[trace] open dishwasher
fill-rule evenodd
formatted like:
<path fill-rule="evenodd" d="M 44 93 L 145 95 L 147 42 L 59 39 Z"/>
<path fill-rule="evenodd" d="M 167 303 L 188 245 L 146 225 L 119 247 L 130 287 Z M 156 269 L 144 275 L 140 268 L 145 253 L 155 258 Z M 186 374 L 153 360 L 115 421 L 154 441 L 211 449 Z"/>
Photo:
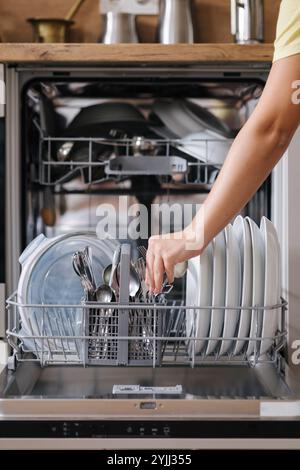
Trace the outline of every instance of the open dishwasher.
<path fill-rule="evenodd" d="M 232 348 L 221 355 L 219 346 L 210 354 L 198 350 L 199 337 L 193 336 L 199 306 L 187 303 L 187 275 L 177 279 L 170 293 L 134 303 L 130 295 L 130 266 L 146 248 L 148 233 L 180 230 L 189 221 L 212 187 L 233 138 L 252 112 L 263 89 L 267 73 L 267 69 L 211 69 L 192 66 L 186 69 L 161 67 L 86 70 L 36 69 L 29 67 L 7 69 L 7 87 L 11 114 L 8 119 L 18 121 L 17 136 L 8 135 L 7 184 L 12 186 L 13 170 L 21 176 L 13 190 L 7 189 L 7 286 L 11 293 L 17 288 L 19 279 L 18 257 L 23 248 L 40 236 L 67 238 L 72 233 L 85 234 L 89 231 L 99 232 L 99 207 L 104 204 L 114 206 L 116 215 L 114 238 L 121 242 L 119 298 L 109 306 L 93 302 L 25 303 L 16 292 L 7 301 L 7 336 L 12 352 L 0 377 L 0 446 L 35 448 L 37 438 L 45 448 L 268 448 L 300 448 L 300 381 L 291 360 L 292 339 L 297 331 L 296 319 L 283 298 L 273 305 L 213 306 L 225 312 L 249 310 L 257 319 L 268 310 L 278 316 L 278 326 L 265 353 L 261 354 L 262 338 L 257 331 L 252 335 L 228 338 Z M 280 227 L 281 212 L 276 201 L 281 200 L 283 171 L 278 170 L 267 181 L 241 213 L 259 223 L 262 216 L 274 219 L 282 244 L 284 231 Z M 147 234 L 134 239 L 128 231 L 128 208 L 130 204 L 148 209 Z M 190 207 L 188 217 L 172 218 L 170 227 L 164 227 L 159 217 L 151 215 L 152 204 L 186 205 Z M 196 118 L 210 128 L 210 133 L 192 131 L 189 141 L 181 133 L 182 127 L 193 129 L 191 117 L 198 105 L 203 110 Z M 61 313 L 81 325 L 77 331 L 71 321 L 49 331 L 49 317 L 60 317 Z M 245 347 L 236 354 L 234 343 L 240 340 L 253 345 L 250 355 Z M 38 317 L 37 325 L 24 332 L 23 315 L 31 319 Z M 200 337 L 201 342 L 224 342 L 222 335 Z M 104 324 L 100 335 L 95 335 L 95 323 Z M 212 305 L 202 306 L 200 312 L 211 311 Z M 187 333 L 187 317 L 193 326 Z"/>

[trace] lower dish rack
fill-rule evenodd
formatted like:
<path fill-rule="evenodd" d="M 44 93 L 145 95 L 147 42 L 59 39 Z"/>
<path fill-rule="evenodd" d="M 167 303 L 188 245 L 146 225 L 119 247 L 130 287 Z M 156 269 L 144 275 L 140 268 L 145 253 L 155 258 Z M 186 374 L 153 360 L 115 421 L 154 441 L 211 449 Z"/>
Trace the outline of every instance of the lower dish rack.
<path fill-rule="evenodd" d="M 280 352 L 285 349 L 287 333 L 285 329 L 286 321 L 287 303 L 283 298 L 279 305 L 259 307 L 255 306 L 231 307 L 226 310 L 250 310 L 255 317 L 257 326 L 255 334 L 242 337 L 200 337 L 197 333 L 196 323 L 201 308 L 201 314 L 209 314 L 212 306 L 202 307 L 188 306 L 180 301 L 144 304 L 132 303 L 118 303 L 104 304 L 92 303 L 76 305 L 22 305 L 18 301 L 16 292 L 7 300 L 8 322 L 7 338 L 13 352 L 9 362 L 11 368 L 16 367 L 16 362 L 35 361 L 43 366 L 64 364 L 84 365 L 148 366 L 153 367 L 179 365 L 186 365 L 192 367 L 200 365 L 224 365 L 237 364 L 254 366 L 259 363 L 271 362 L 276 363 L 281 357 Z M 277 330 L 273 336 L 268 338 L 261 336 L 258 319 L 267 311 L 273 311 L 279 318 Z M 213 353 L 206 355 L 207 342 L 212 340 L 217 343 Z M 243 340 L 244 345 L 239 355 L 234 355 L 235 345 Z M 226 354 L 220 354 L 223 341 L 229 342 Z M 22 324 L 21 315 L 25 310 L 28 321 L 27 325 Z M 261 344 L 267 341 L 268 345 L 267 351 L 261 354 Z M 186 324 L 192 325 L 188 335 Z M 225 312 L 226 307 L 213 307 L 221 310 Z M 200 351 L 196 344 L 204 344 Z M 252 343 L 251 354 L 248 346 Z"/>

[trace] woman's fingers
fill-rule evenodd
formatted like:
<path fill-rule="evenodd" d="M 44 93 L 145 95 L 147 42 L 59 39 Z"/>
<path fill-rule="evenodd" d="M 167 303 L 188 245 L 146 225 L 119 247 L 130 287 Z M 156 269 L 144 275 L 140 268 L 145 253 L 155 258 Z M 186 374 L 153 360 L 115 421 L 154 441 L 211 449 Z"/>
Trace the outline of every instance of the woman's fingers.
<path fill-rule="evenodd" d="M 165 272 L 169 283 L 174 283 L 174 267 L 176 260 L 175 254 L 180 250 L 180 246 L 177 251 L 178 242 L 175 240 L 165 240 L 161 238 L 151 237 L 149 241 L 146 259 L 146 276 L 145 281 L 151 291 L 155 293 L 161 293 Z M 170 251 L 169 243 L 173 244 L 172 250 Z"/>
<path fill-rule="evenodd" d="M 168 280 L 169 284 L 173 284 L 174 280 L 174 265 L 170 261 L 164 260 L 164 267 Z"/>

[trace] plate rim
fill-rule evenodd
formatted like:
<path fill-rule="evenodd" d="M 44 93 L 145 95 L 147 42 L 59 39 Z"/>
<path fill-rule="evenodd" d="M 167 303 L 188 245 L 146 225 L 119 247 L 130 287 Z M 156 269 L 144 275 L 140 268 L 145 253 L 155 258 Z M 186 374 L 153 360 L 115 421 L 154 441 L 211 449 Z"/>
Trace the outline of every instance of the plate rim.
<path fill-rule="evenodd" d="M 243 243 L 243 256 L 241 255 L 242 268 L 241 281 L 241 306 L 239 322 L 238 321 L 237 340 L 233 353 L 234 357 L 241 353 L 246 344 L 246 340 L 239 340 L 238 337 L 245 337 L 249 334 L 251 323 L 251 311 L 241 308 L 249 306 L 252 300 L 253 272 L 252 247 L 250 227 L 246 223 L 245 218 L 240 215 L 234 219 L 233 228 L 236 233 L 238 222 L 242 228 L 242 239 L 241 243 Z M 248 331 L 244 336 L 242 328 Z M 246 257 L 247 264 L 244 262 Z M 244 282 L 246 278 L 248 282 Z M 247 252 L 247 257 L 244 256 Z"/>

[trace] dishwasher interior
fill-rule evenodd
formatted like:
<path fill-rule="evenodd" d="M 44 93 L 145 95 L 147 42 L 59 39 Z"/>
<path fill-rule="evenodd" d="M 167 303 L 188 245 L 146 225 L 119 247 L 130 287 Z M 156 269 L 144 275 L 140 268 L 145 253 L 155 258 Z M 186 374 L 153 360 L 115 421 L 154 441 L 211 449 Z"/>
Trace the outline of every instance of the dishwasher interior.
<path fill-rule="evenodd" d="M 209 192 L 223 163 L 210 160 L 211 150 L 219 147 L 218 139 L 195 137 L 194 146 L 202 149 L 204 157 L 201 161 L 186 151 L 186 142 L 173 130 L 166 127 L 164 108 L 180 110 L 183 102 L 192 107 L 199 106 L 217 118 L 213 126 L 222 124 L 222 145 L 229 146 L 255 107 L 264 87 L 265 74 L 260 72 L 226 73 L 155 69 L 143 71 L 108 71 L 102 74 L 36 72 L 21 85 L 21 127 L 22 220 L 20 234 L 23 248 L 41 233 L 49 237 L 95 231 L 99 220 L 98 205 L 111 204 L 116 210 L 116 236 L 130 252 L 131 259 L 137 259 L 150 234 L 180 230 L 192 217 Z M 1 398 L 56 399 L 102 399 L 101 414 L 128 413 L 132 415 L 138 410 L 151 415 L 202 415 L 208 400 L 224 402 L 224 410 L 218 407 L 209 413 L 229 414 L 230 399 L 251 401 L 295 398 L 299 392 L 299 383 L 293 379 L 287 364 L 287 303 L 270 307 L 278 312 L 280 326 L 268 353 L 261 357 L 256 347 L 250 356 L 243 352 L 237 356 L 213 354 L 209 357 L 195 353 L 195 347 L 187 347 L 186 314 L 193 316 L 196 309 L 186 305 L 186 277 L 176 280 L 172 292 L 160 302 L 138 305 L 128 303 L 128 252 L 124 249 L 121 256 L 125 289 L 123 298 L 113 306 L 117 323 L 116 330 L 112 327 L 102 347 L 91 335 L 86 323 L 95 310 L 95 305 L 20 306 L 14 293 L 8 300 L 8 339 L 14 353 L 0 378 Z M 62 331 L 36 335 L 22 335 L 19 308 L 36 310 L 46 324 L 49 313 L 60 307 L 68 310 L 71 319 L 81 314 L 83 327 L 78 333 Z M 270 176 L 241 213 L 259 223 L 262 216 L 272 218 L 272 176 Z M 146 235 L 133 240 L 127 230 L 126 209 L 133 203 L 148 208 L 148 230 Z M 163 204 L 179 207 L 190 205 L 189 218 L 172 216 L 169 227 L 164 227 L 159 217 L 151 216 L 151 204 Z M 120 326 L 119 318 L 150 318 L 151 333 L 143 334 L 143 323 L 132 327 L 130 334 Z M 105 121 L 83 125 L 79 121 L 86 118 L 83 110 L 101 105 Z M 104 359 L 90 355 L 89 350 L 104 347 L 109 350 Z M 107 404 L 111 400 L 123 403 L 123 411 Z M 252 413 L 245 408 L 237 412 L 241 415 Z M 177 124 L 189 126 L 176 115 Z M 135 115 L 128 120 L 126 112 Z M 114 125 L 108 120 L 111 112 Z M 158 405 L 161 399 L 167 408 Z"/>

